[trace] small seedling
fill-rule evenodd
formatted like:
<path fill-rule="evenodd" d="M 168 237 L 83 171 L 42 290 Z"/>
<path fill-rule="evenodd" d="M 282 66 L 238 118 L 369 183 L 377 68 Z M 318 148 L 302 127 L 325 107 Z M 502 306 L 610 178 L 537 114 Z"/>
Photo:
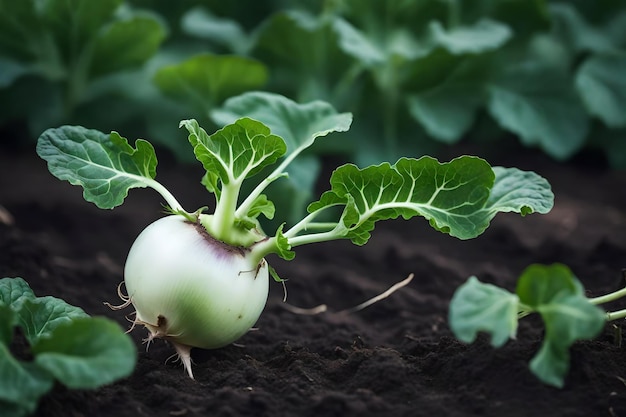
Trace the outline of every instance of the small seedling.
<path fill-rule="evenodd" d="M 515 294 L 493 285 L 480 282 L 476 277 L 472 277 L 455 292 L 450 305 L 449 318 L 451 329 L 459 340 L 468 343 L 474 342 L 479 332 L 483 331 L 491 335 L 491 345 L 497 348 L 504 345 L 508 340 L 516 337 L 519 319 L 537 312 L 543 320 L 545 327 L 545 336 L 541 348 L 530 362 L 530 369 L 542 382 L 561 388 L 569 368 L 569 349 L 577 340 L 592 339 L 600 333 L 606 322 L 626 317 L 626 310 L 606 312 L 597 306 L 626 296 L 626 288 L 600 297 L 587 298 L 584 293 L 584 288 L 567 266 L 559 264 L 549 265 L 531 265 L 522 274 L 518 281 Z"/>

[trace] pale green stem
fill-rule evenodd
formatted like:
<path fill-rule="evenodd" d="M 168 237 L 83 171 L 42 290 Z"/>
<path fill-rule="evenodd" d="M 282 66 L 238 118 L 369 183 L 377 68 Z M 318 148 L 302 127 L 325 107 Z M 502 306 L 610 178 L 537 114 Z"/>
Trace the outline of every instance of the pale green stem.
<path fill-rule="evenodd" d="M 619 299 L 625 296 L 626 296 L 626 287 L 617 291 L 601 296 L 589 299 L 590 302 L 595 305 L 602 304 Z"/>
<path fill-rule="evenodd" d="M 173 211 L 178 212 L 182 212 L 187 213 L 176 199 L 163 185 L 156 181 L 151 179 L 147 179 L 143 177 L 140 177 L 142 181 L 145 181 L 148 186 L 152 188 L 160 194 L 165 200 L 167 204 Z"/>
<path fill-rule="evenodd" d="M 612 312 L 607 312 L 606 315 L 606 319 L 607 321 L 611 321 L 619 319 L 624 318 L 626 317 L 626 309 L 622 309 L 624 310 L 620 310 Z"/>
<path fill-rule="evenodd" d="M 214 221 L 210 223 L 213 225 L 211 232 L 213 236 L 217 239 L 228 242 L 228 234 L 232 229 L 235 222 L 236 214 L 235 212 L 241 184 L 233 181 L 228 184 L 223 186 L 220 197 L 215 210 L 214 217 Z"/>
<path fill-rule="evenodd" d="M 329 231 L 298 236 L 292 237 L 294 238 L 289 238 L 290 247 L 294 247 L 312 243 L 317 243 L 329 241 L 338 239 L 343 237 L 343 234 L 339 234 L 335 229 Z"/>
<path fill-rule="evenodd" d="M 312 223 L 315 218 L 320 214 L 323 209 L 312 212 L 288 230 L 283 234 L 289 239 L 290 239 L 296 236 L 300 232 L 307 229 L 308 225 Z"/>
<path fill-rule="evenodd" d="M 260 183 L 257 186 L 239 206 L 234 213 L 236 218 L 240 218 L 245 216 L 256 199 L 270 184 L 279 178 L 286 175 L 283 171 L 304 148 L 298 148 L 284 159 L 282 163 L 266 178 Z"/>

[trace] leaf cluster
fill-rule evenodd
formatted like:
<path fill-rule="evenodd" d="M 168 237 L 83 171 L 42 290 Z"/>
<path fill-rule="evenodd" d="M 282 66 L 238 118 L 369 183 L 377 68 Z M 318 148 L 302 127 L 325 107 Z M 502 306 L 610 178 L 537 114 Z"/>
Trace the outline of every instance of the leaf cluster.
<path fill-rule="evenodd" d="M 603 328 L 607 318 L 606 313 L 585 296 L 583 287 L 567 266 L 561 264 L 545 265 L 530 265 L 521 275 L 514 293 L 490 284 L 480 282 L 476 277 L 472 277 L 456 291 L 450 303 L 449 318 L 450 327 L 458 339 L 467 343 L 474 342 L 479 332 L 489 333 L 493 347 L 501 347 L 511 338 L 516 338 L 519 319 L 533 313 L 540 315 L 545 327 L 544 338 L 539 350 L 530 362 L 530 370 L 543 382 L 561 388 L 569 368 L 570 348 L 578 340 L 591 339 L 597 336 Z"/>
<path fill-rule="evenodd" d="M 117 324 L 105 318 L 89 316 L 81 309 L 52 296 L 37 297 L 22 278 L 2 278 L 0 282 L 0 415 L 8 417 L 24 416 L 34 412 L 41 397 L 51 390 L 56 381 L 71 389 L 93 389 L 113 382 L 130 374 L 134 368 L 136 360 L 136 350 L 132 341 Z M 29 346 L 29 360 L 13 355 L 12 342 L 18 334 Z"/>
<path fill-rule="evenodd" d="M 272 220 L 277 208 L 275 203 L 264 191 L 291 173 L 292 162 L 318 139 L 334 132 L 348 131 L 353 115 L 337 113 L 328 103 L 318 102 L 300 105 L 281 96 L 265 93 L 248 93 L 229 102 L 221 116 L 225 120 L 236 119 L 212 134 L 208 134 L 195 119 L 182 120 L 179 125 L 188 131 L 193 152 L 206 171 L 202 181 L 208 191 L 216 197 L 215 211 L 209 215 L 185 211 L 169 191 L 156 181 L 156 155 L 153 147 L 146 140 L 137 140 L 135 149 L 115 131 L 110 134 L 74 126 L 63 126 L 45 131 L 38 140 L 37 152 L 48 164 L 49 171 L 58 178 L 83 187 L 85 199 L 103 208 L 113 208 L 121 204 L 131 188 L 150 187 L 161 193 L 173 212 L 200 222 L 214 238 L 234 246 L 250 248 L 260 259 L 269 253 L 276 253 L 287 260 L 293 258 L 292 248 L 300 245 L 346 238 L 358 245 L 366 244 L 377 221 L 400 217 L 407 219 L 417 216 L 425 217 L 435 229 L 461 239 L 469 239 L 480 235 L 498 212 L 514 212 L 524 215 L 536 212 L 545 214 L 552 208 L 554 197 L 548 182 L 539 175 L 514 168 L 492 167 L 480 157 L 464 156 L 442 163 L 432 157 L 400 158 L 395 164 L 385 163 L 361 168 L 351 163 L 335 168 L 330 179 L 330 189 L 308 207 L 309 214 L 292 222 L 284 218 L 279 221 L 275 234 L 265 235 L 259 221 L 260 215 Z M 242 108 L 248 108 L 257 119 L 268 120 L 270 126 L 249 117 L 238 117 Z M 262 178 L 250 189 L 243 189 L 244 184 L 257 175 Z"/>

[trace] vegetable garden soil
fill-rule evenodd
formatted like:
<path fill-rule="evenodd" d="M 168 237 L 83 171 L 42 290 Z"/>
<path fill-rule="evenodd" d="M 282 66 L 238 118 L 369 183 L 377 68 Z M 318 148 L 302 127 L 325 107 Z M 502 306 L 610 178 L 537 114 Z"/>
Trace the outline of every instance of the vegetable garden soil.
<path fill-rule="evenodd" d="M 547 215 L 499 214 L 485 233 L 474 240 L 461 241 L 431 229 L 423 218 L 378 223 L 370 242 L 361 248 L 344 241 L 299 247 L 294 261 L 267 259 L 287 281 L 288 305 L 307 308 L 326 303 L 329 311 L 318 315 L 295 314 L 283 304 L 283 286 L 272 282 L 268 304 L 256 327 L 235 345 L 212 351 L 193 350 L 195 380 L 188 379 L 180 364 L 170 358 L 173 350 L 164 340 L 142 345 L 146 331 L 137 327 L 131 334 L 139 348 L 138 366 L 131 377 L 95 391 L 71 391 L 59 385 L 41 401 L 36 416 L 303 416 L 626 416 L 626 347 L 622 347 L 621 322 L 608 325 L 596 340 L 577 342 L 571 350 L 571 368 L 562 390 L 542 384 L 529 372 L 528 362 L 539 348 L 543 329 L 537 317 L 523 319 L 516 339 L 495 351 L 484 334 L 471 346 L 456 341 L 447 324 L 448 304 L 456 288 L 472 275 L 513 291 L 517 277 L 528 264 L 561 262 L 570 266 L 592 297 L 623 287 L 622 268 L 626 267 L 626 174 L 605 169 L 602 161 L 585 154 L 566 164 L 558 164 L 539 153 L 513 146 L 504 156 L 483 149 L 456 147 L 450 157 L 463 153 L 481 155 L 492 163 L 536 171 L 550 181 L 556 196 L 554 211 Z M 161 198 L 151 190 L 132 190 L 124 205 L 108 212 L 83 201 L 80 189 L 52 177 L 33 150 L 6 145 L 0 146 L 0 205 L 5 209 L 0 218 L 0 275 L 25 277 L 37 295 L 53 295 L 83 308 L 92 315 L 105 315 L 128 327 L 125 315 L 132 311 L 111 311 L 103 302 L 117 303 L 116 286 L 122 281 L 124 258 L 138 232 L 160 216 Z M 207 194 L 199 183 L 202 167 L 176 165 L 164 150 L 157 150 L 160 160 L 158 179 L 189 209 L 206 205 Z M 342 313 L 412 274 L 416 276 L 408 286 L 358 313 Z M 16 342 L 12 347 L 18 357 L 29 358 Z M 326 185 L 328 174 L 319 181 Z"/>

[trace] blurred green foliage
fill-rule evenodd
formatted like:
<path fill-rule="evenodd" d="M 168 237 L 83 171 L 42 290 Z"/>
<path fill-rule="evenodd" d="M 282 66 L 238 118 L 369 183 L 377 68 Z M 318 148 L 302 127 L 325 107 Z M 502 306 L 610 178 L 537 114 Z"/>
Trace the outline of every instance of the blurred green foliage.
<path fill-rule="evenodd" d="M 614 167 L 626 167 L 626 0 L 570 1 L 526 0 L 312 0 L 300 1 L 276 0 L 226 2 L 214 0 L 0 0 L 0 127 L 26 126 L 33 140 L 46 128 L 71 123 L 150 138 L 185 159 L 184 134 L 178 130 L 178 120 L 196 117 L 206 127 L 218 127 L 212 116 L 227 99 L 248 91 L 262 90 L 282 94 L 300 103 L 319 99 L 330 102 L 338 111 L 355 113 L 354 126 L 341 140 L 321 142 L 314 150 L 321 153 L 340 152 L 359 164 L 391 160 L 403 155 L 436 154 L 437 148 L 466 140 L 489 140 L 488 145 L 497 148 L 499 139 L 513 134 L 525 145 L 539 148 L 557 160 L 566 160 L 585 148 L 603 149 Z"/>

